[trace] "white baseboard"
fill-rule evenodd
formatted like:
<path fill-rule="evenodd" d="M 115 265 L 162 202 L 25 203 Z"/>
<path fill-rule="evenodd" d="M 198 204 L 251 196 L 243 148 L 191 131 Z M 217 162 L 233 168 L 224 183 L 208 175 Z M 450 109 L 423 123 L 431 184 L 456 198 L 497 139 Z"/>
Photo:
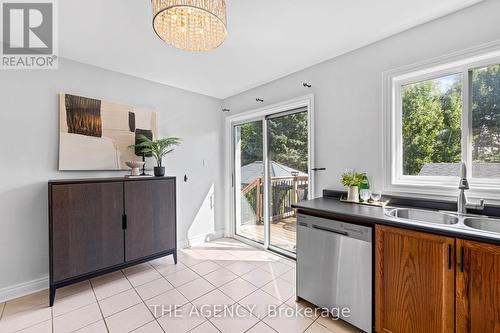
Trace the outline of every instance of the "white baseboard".
<path fill-rule="evenodd" d="M 225 237 L 225 231 L 223 230 L 218 230 L 213 232 L 201 234 L 196 236 L 192 236 L 188 238 L 182 240 L 178 240 L 177 246 L 181 249 L 182 248 L 186 248 L 186 247 L 199 245 L 213 240 Z"/>
<path fill-rule="evenodd" d="M 4 302 L 10 300 L 20 297 L 43 290 L 48 289 L 49 284 L 49 280 L 48 276 L 46 276 L 41 278 L 30 281 L 7 287 L 0 289 L 0 302 Z M 187 238 L 189 239 L 179 240 L 177 244 L 178 248 L 185 248 L 191 246 L 199 245 L 209 241 L 224 237 L 225 233 L 224 230 L 220 230 L 214 232 L 202 234 Z"/>
<path fill-rule="evenodd" d="M 48 276 L 46 276 L 41 278 L 26 282 L 11 286 L 0 289 L 0 302 L 2 302 L 14 299 L 20 297 L 43 290 L 48 289 L 49 284 L 49 280 Z"/>

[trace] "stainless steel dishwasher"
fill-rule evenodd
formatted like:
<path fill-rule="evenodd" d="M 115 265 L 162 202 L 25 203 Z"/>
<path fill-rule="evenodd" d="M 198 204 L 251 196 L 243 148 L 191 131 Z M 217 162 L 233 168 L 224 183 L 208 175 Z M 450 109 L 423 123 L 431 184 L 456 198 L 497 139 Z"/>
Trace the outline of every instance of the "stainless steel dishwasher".
<path fill-rule="evenodd" d="M 340 318 L 367 332 L 372 332 L 372 228 L 338 221 L 299 214 L 298 218 L 297 243 L 297 296 L 317 306 L 330 309 L 349 308 L 350 312 L 349 316 L 338 315 Z"/>

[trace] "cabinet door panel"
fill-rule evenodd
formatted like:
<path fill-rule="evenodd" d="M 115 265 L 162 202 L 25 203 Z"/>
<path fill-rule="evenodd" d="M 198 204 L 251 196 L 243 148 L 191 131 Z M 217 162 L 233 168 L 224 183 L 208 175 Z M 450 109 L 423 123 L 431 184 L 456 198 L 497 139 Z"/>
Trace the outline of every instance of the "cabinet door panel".
<path fill-rule="evenodd" d="M 135 181 L 125 183 L 125 209 L 127 217 L 127 225 L 125 245 L 126 261 L 130 261 L 173 249 L 176 247 L 175 224 L 175 180 L 171 179 L 163 180 Z"/>
<path fill-rule="evenodd" d="M 455 271 L 453 263 L 449 266 L 455 239 L 402 229 L 383 226 L 376 226 L 376 252 L 375 257 L 376 265 L 375 270 L 376 328 L 377 332 L 408 333 L 454 332 L 454 299 L 455 295 L 454 280 Z"/>
<path fill-rule="evenodd" d="M 466 333 L 500 332 L 500 246 L 491 245 L 482 243 L 457 239 L 457 257 L 458 259 L 456 279 L 457 291 L 456 306 L 457 333 Z M 460 263 L 463 252 L 463 272 Z"/>
<path fill-rule="evenodd" d="M 53 185 L 51 193 L 52 208 L 53 268 L 52 280 L 55 282 L 123 263 L 124 259 L 123 245 L 124 235 L 122 228 L 123 200 L 123 183 L 94 183 L 92 184 L 81 184 Z"/>

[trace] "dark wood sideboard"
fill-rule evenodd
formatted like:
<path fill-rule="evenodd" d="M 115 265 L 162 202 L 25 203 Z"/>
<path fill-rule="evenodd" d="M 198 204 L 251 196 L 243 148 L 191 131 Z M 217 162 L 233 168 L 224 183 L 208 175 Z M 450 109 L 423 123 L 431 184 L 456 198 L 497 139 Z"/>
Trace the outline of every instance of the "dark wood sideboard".
<path fill-rule="evenodd" d="M 49 212 L 50 297 L 50 307 L 54 302 L 56 289 L 91 278 L 171 254 L 177 264 L 176 213 L 176 177 L 132 178 L 112 178 L 53 180 L 48 182 Z"/>

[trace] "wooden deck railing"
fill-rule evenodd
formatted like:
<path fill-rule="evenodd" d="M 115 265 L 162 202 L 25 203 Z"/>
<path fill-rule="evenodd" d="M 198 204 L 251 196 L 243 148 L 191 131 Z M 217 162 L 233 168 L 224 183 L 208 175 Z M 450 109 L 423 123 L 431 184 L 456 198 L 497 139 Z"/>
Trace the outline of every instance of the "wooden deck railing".
<path fill-rule="evenodd" d="M 299 176 L 295 177 L 291 176 L 289 177 L 275 177 L 271 178 L 271 189 L 269 194 L 271 201 L 270 213 L 272 222 L 278 221 L 284 218 L 296 215 L 291 205 L 305 199 L 308 191 L 308 176 Z M 259 177 L 245 187 L 241 192 L 241 197 L 245 196 L 252 207 L 258 222 L 263 222 L 264 211 L 263 177 Z"/>

